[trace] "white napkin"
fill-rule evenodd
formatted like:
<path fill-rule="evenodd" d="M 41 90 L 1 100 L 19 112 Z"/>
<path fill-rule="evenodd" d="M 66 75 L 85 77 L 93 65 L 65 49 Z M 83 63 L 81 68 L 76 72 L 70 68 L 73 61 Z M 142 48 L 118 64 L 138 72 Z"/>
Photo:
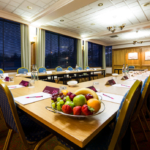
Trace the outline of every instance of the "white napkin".
<path fill-rule="evenodd" d="M 71 72 L 69 70 L 65 70 L 65 72 Z"/>
<path fill-rule="evenodd" d="M 27 75 L 31 76 L 31 72 L 28 72 Z"/>

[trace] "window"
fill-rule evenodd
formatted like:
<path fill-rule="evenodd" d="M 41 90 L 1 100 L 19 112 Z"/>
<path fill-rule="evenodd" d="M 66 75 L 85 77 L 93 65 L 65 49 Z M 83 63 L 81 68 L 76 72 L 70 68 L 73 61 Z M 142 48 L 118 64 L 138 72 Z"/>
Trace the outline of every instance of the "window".
<path fill-rule="evenodd" d="M 57 66 L 61 66 L 63 68 L 67 68 L 69 66 L 75 67 L 76 65 L 77 41 L 76 39 L 69 37 L 54 33 L 47 31 L 46 32 L 46 39 L 45 62 L 45 67 L 48 68 L 56 68 Z"/>
<path fill-rule="evenodd" d="M 102 45 L 95 44 L 90 42 L 88 42 L 88 63 L 89 67 L 102 67 Z"/>
<path fill-rule="evenodd" d="M 106 63 L 106 67 L 112 67 L 112 46 L 106 46 L 105 49 Z"/>
<path fill-rule="evenodd" d="M 21 67 L 21 41 L 20 28 L 20 24 L 15 22 L 9 21 L 4 19 L 0 19 L 0 68 L 2 68 L 4 70 L 15 70 Z"/>

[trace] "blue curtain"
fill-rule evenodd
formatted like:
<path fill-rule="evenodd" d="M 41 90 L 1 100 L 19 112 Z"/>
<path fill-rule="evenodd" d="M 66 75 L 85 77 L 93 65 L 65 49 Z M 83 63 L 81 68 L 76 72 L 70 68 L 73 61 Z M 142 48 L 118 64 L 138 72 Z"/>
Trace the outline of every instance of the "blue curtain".
<path fill-rule="evenodd" d="M 94 43 L 88 42 L 88 63 L 89 67 L 102 67 L 102 50 L 103 46 L 101 45 L 96 44 Z"/>
<path fill-rule="evenodd" d="M 112 46 L 106 46 L 105 49 L 106 63 L 106 67 L 112 67 Z"/>
<path fill-rule="evenodd" d="M 75 67 L 76 66 L 77 58 L 76 60 L 77 54 L 77 39 L 66 36 L 65 36 L 55 33 L 47 31 L 46 31 L 45 35 L 46 39 L 45 51 L 45 67 L 48 68 L 54 68 L 58 66 L 61 66 L 63 68 L 67 68 L 69 66 Z"/>
<path fill-rule="evenodd" d="M 20 27 L 20 23 L 18 23 L 11 21 L 3 19 L 0 19 L 0 68 L 2 68 L 4 70 L 15 70 L 21 67 L 21 38 Z"/>

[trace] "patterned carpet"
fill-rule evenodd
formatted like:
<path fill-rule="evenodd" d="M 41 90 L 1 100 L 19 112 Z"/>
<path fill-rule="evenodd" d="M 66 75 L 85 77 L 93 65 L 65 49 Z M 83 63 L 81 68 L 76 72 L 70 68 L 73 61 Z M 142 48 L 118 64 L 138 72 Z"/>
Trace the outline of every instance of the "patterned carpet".
<path fill-rule="evenodd" d="M 134 132 L 136 136 L 137 142 L 138 140 L 138 145 L 140 149 L 141 150 L 150 150 L 150 131 L 146 131 L 147 137 L 148 137 L 148 141 L 146 141 L 138 122 L 135 122 L 133 126 Z M 10 150 L 23 150 L 24 148 L 22 143 L 21 142 L 20 138 L 16 132 L 13 136 L 12 140 L 10 144 Z M 40 149 L 41 150 L 54 150 L 55 147 L 59 145 L 62 146 L 57 140 L 56 137 L 54 137 L 48 141 L 45 143 L 44 143 Z M 0 121 L 0 150 L 2 150 L 3 146 L 8 130 L 7 128 L 2 121 L 1 119 Z M 131 150 L 136 150 L 136 147 L 134 146 L 132 136 L 131 138 Z M 146 130 L 146 126 L 144 124 L 144 126 Z M 68 149 L 63 146 L 65 149 L 68 150 Z M 149 124 L 150 126 L 150 122 L 149 120 Z M 61 150 L 60 148 L 59 150 Z"/>

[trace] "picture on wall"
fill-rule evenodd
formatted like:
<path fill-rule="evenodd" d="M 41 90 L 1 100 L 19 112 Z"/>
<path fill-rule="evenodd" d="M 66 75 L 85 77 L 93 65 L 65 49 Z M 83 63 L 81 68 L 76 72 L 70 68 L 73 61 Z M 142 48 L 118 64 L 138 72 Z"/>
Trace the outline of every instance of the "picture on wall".
<path fill-rule="evenodd" d="M 145 60 L 150 60 L 150 51 L 146 52 L 145 53 Z"/>
<path fill-rule="evenodd" d="M 128 59 L 133 60 L 138 59 L 138 53 L 134 52 L 136 53 L 128 53 Z"/>

